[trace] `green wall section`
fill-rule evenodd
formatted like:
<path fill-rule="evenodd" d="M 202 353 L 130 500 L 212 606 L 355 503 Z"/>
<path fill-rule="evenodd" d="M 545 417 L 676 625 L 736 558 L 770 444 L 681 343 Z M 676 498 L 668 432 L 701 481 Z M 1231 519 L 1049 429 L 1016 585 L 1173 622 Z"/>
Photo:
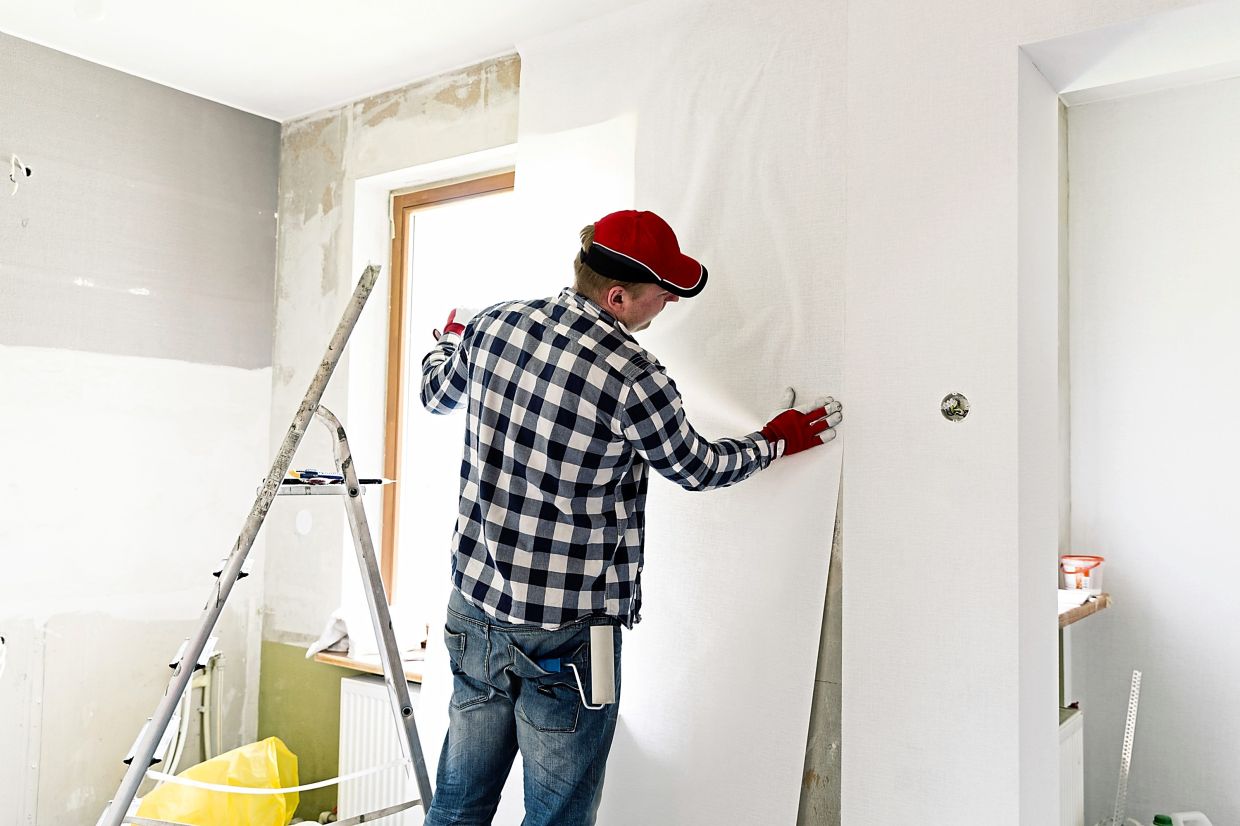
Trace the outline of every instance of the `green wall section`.
<path fill-rule="evenodd" d="M 258 739 L 278 736 L 298 758 L 299 785 L 337 776 L 338 771 L 340 706 L 340 681 L 342 677 L 355 676 L 358 672 L 305 659 L 305 647 L 263 641 L 260 673 Z M 319 813 L 335 808 L 337 801 L 337 788 L 333 786 L 301 793 L 296 816 L 317 822 Z"/>

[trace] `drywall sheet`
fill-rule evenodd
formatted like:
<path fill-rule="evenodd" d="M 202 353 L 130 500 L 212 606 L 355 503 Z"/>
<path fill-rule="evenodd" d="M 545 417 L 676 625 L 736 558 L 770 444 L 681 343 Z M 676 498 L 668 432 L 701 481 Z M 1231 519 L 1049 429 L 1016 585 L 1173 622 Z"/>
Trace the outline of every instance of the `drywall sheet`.
<path fill-rule="evenodd" d="M 275 257 L 275 206 L 279 124 L 0 33 L 0 112 L 4 113 L 0 139 L 5 203 L 0 216 L 0 344 L 103 352 L 255 369 L 271 365 L 272 274 Z M 13 198 L 8 178 L 10 152 L 34 170 Z"/>
<path fill-rule="evenodd" d="M 843 33 L 832 28 L 842 6 L 780 2 L 649 3 L 520 46 L 522 75 L 517 194 L 540 221 L 529 250 L 566 272 L 579 228 L 611 210 L 633 207 L 658 211 L 676 227 L 684 249 L 706 263 L 711 279 L 703 295 L 672 306 L 638 339 L 668 367 L 685 397 L 690 420 L 707 436 L 744 435 L 771 416 L 784 386 L 838 393 L 842 372 Z M 738 487 L 709 493 L 687 493 L 659 478 L 652 481 L 649 500 L 643 620 L 625 639 L 621 715 L 599 823 L 700 824 L 795 823 L 842 455 L 842 439 L 821 450 L 784 460 Z M 582 157 L 617 157 L 616 141 L 586 142 L 594 125 L 628 123 L 633 130 L 632 203 L 599 204 L 590 175 L 564 175 L 558 157 L 579 169 L 591 166 Z M 626 170 L 595 166 L 610 192 Z"/>

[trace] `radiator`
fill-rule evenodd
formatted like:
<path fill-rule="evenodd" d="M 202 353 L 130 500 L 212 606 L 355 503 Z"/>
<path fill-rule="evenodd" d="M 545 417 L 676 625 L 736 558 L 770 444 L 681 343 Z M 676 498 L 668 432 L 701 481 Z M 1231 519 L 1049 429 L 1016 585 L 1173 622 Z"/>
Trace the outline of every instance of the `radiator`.
<path fill-rule="evenodd" d="M 377 676 L 360 676 L 341 679 L 339 770 L 341 776 L 401 759 L 399 735 L 384 680 Z M 339 788 L 338 811 L 340 820 L 403 802 L 417 797 L 416 785 L 407 775 L 404 767 L 394 766 L 384 771 L 341 783 Z M 379 822 L 393 826 L 422 826 L 423 812 L 420 805 Z M 416 714 L 419 704 L 419 685 L 409 684 L 412 706 Z"/>
<path fill-rule="evenodd" d="M 1084 826 L 1083 721 L 1083 713 L 1079 710 L 1075 710 L 1060 723 L 1060 796 L 1061 826 Z"/>

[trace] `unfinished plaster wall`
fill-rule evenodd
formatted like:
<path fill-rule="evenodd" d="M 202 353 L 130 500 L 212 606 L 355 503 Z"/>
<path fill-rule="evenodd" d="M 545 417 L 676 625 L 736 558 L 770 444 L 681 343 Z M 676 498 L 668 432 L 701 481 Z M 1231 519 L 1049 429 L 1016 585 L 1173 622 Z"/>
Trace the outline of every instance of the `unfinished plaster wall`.
<path fill-rule="evenodd" d="M 0 194 L 0 423 L 6 464 L 0 487 L 0 633 L 7 641 L 7 663 L 0 680 L 0 824 L 94 823 L 122 777 L 122 758 L 167 686 L 169 660 L 194 623 L 212 586 L 211 568 L 232 544 L 266 464 L 278 131 L 277 124 L 0 34 L 0 154 L 16 153 L 35 171 L 14 196 Z M 219 624 L 224 745 L 230 748 L 255 731 L 260 586 L 239 588 Z"/>
<path fill-rule="evenodd" d="M 469 67 L 283 124 L 279 184 L 280 213 L 271 418 L 272 439 L 280 438 L 298 405 L 359 274 L 362 260 L 381 264 L 384 271 L 323 399 L 343 421 L 361 474 L 377 476 L 381 472 L 390 235 L 381 218 L 386 189 L 357 181 L 391 174 L 391 188 L 402 186 L 401 170 L 513 143 L 516 137 L 519 60 L 514 55 Z M 330 497 L 310 497 L 293 503 L 277 502 L 268 516 L 264 637 L 266 650 L 280 654 L 264 661 L 263 685 L 280 685 L 296 675 L 288 666 L 319 633 L 336 607 L 360 600 L 352 546 L 341 504 Z M 284 737 L 294 747 L 323 750 L 321 720 L 286 710 L 282 715 L 265 714 L 259 722 L 260 732 Z M 313 422 L 293 466 L 331 468 L 331 448 L 319 424 Z M 307 690 L 329 695 L 309 698 L 310 706 L 338 707 L 338 683 L 315 681 Z M 334 788 L 328 794 L 304 796 L 299 814 L 313 819 L 334 800 Z M 364 500 L 377 543 L 381 514 L 378 495 Z M 310 521 L 303 534 L 294 528 L 300 512 Z M 354 237 L 358 224 L 365 224 L 362 238 Z M 409 553 L 425 550 L 414 542 Z"/>
<path fill-rule="evenodd" d="M 516 138 L 519 61 L 515 55 L 492 60 L 284 124 L 281 139 L 276 325 L 274 342 L 271 429 L 273 439 L 281 437 L 297 407 L 360 272 L 353 267 L 355 181 L 514 142 Z M 341 568 L 347 532 L 340 504 L 329 497 L 313 497 L 314 501 L 272 509 L 267 525 L 268 545 L 264 640 L 301 645 L 317 637 L 330 614 L 341 602 Z M 323 402 L 344 421 L 361 471 L 376 474 L 382 467 L 382 420 L 372 415 L 353 421 L 349 416 L 349 358 L 359 347 L 348 348 Z M 331 467 L 330 446 L 316 423 L 310 430 L 295 463 L 299 467 Z M 369 328 L 386 328 L 389 261 L 382 259 L 384 271 L 362 319 Z M 383 386 L 365 388 L 368 410 L 382 410 Z M 308 510 L 313 526 L 303 535 L 293 530 L 297 512 Z M 372 528 L 380 515 L 376 507 L 371 513 Z"/>

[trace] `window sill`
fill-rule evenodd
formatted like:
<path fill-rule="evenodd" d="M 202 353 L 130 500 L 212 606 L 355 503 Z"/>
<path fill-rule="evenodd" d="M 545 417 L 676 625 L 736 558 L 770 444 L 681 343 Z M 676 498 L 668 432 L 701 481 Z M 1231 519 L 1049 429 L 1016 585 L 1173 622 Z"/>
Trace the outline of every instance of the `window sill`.
<path fill-rule="evenodd" d="M 365 673 L 380 675 L 384 674 L 378 656 L 362 658 L 353 658 L 345 654 L 324 652 L 320 652 L 313 657 L 315 661 Z M 406 661 L 403 663 L 406 680 L 413 683 L 422 684 L 424 667 L 423 661 Z"/>

